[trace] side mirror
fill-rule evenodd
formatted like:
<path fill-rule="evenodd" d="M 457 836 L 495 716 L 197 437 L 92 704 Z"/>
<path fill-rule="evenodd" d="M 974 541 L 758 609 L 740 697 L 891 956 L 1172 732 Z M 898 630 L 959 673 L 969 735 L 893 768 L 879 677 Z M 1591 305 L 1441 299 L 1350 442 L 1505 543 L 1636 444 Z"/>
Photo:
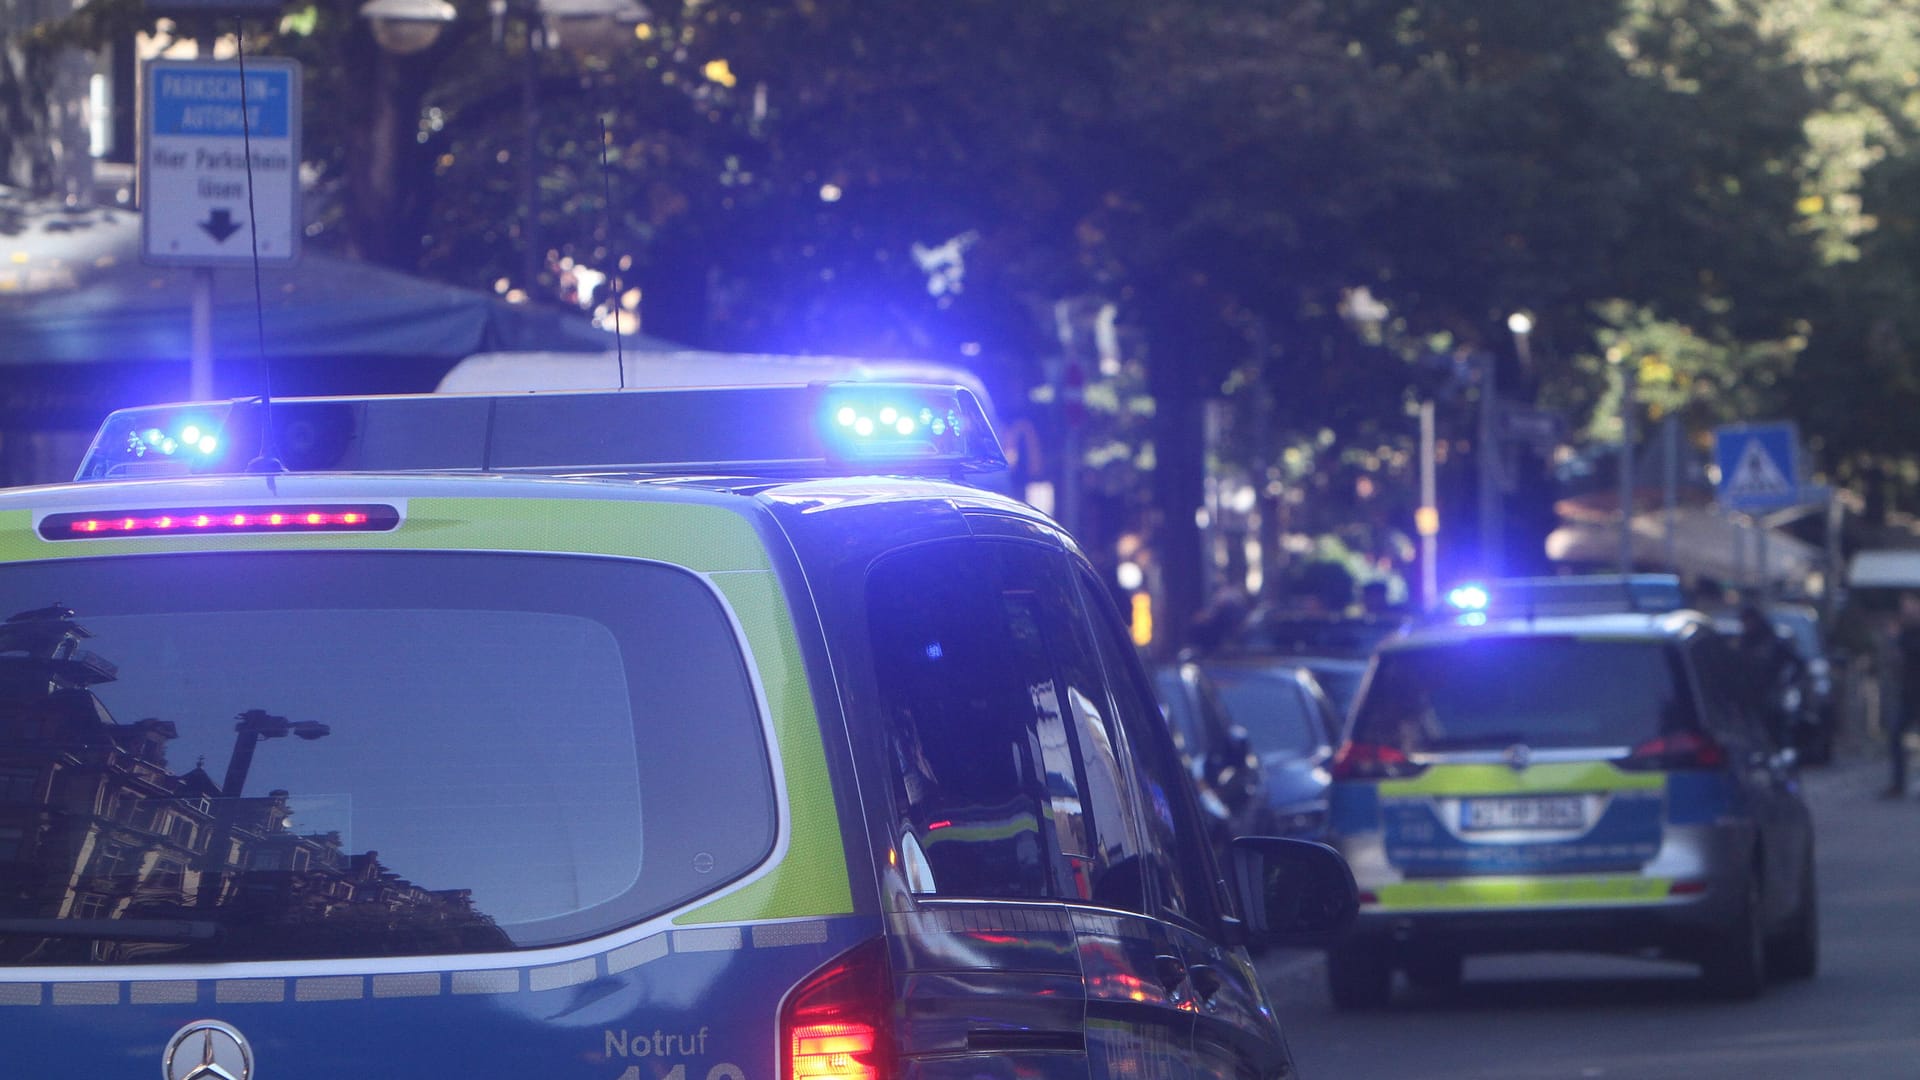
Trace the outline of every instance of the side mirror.
<path fill-rule="evenodd" d="M 1232 872 L 1241 907 L 1246 914 L 1248 935 L 1256 942 L 1280 947 L 1321 947 L 1332 943 L 1350 925 L 1359 908 L 1358 892 L 1352 873 L 1342 856 L 1332 848 L 1315 842 L 1276 837 L 1237 837 L 1231 843 Z"/>

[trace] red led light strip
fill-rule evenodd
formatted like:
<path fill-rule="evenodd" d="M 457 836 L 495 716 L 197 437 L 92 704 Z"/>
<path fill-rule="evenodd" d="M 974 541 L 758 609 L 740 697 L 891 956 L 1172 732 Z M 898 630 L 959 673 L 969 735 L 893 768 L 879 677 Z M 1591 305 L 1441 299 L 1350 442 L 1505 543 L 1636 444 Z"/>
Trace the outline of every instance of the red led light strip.
<path fill-rule="evenodd" d="M 328 506 L 198 508 L 48 515 L 38 527 L 42 538 L 55 540 L 183 534 L 296 533 L 354 531 L 386 531 L 398 526 L 399 516 L 395 507 L 382 505 L 360 506 Z"/>

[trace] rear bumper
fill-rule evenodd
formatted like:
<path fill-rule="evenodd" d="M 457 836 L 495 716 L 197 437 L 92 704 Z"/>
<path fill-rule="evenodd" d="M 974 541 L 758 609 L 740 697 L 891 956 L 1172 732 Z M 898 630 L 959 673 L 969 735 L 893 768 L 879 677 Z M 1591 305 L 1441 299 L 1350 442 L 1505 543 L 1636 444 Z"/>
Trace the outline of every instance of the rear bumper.
<path fill-rule="evenodd" d="M 1629 952 L 1651 949 L 1682 957 L 1695 955 L 1729 924 L 1736 904 L 1722 889 L 1718 895 L 1711 893 L 1658 903 L 1613 906 L 1402 912 L 1374 909 L 1361 912 L 1344 940 L 1386 948 L 1390 953 L 1401 954 L 1432 950 L 1471 953 L 1560 951 L 1577 952 Z"/>
<path fill-rule="evenodd" d="M 1468 953 L 1551 951 L 1638 951 L 1650 948 L 1681 957 L 1696 955 L 1733 923 L 1744 898 L 1754 840 L 1751 826 L 1741 823 L 1668 827 L 1658 854 L 1635 872 L 1405 878 L 1389 864 L 1377 838 L 1343 838 L 1339 846 L 1352 865 L 1365 902 L 1346 938 L 1406 951 L 1435 948 Z"/>

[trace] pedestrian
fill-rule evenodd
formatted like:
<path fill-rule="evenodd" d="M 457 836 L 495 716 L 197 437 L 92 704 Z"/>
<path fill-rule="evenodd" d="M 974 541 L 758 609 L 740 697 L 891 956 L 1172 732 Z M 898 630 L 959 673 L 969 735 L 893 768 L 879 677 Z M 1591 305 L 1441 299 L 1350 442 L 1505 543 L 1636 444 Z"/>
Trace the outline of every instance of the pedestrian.
<path fill-rule="evenodd" d="M 1916 709 L 1920 707 L 1920 594 L 1905 591 L 1900 597 L 1898 618 L 1893 639 L 1893 671 L 1882 677 L 1882 685 L 1894 684 L 1895 695 L 1892 707 L 1881 709 L 1887 733 L 1891 780 L 1885 795 L 1890 798 L 1905 797 L 1908 787 L 1906 733 L 1914 727 Z"/>

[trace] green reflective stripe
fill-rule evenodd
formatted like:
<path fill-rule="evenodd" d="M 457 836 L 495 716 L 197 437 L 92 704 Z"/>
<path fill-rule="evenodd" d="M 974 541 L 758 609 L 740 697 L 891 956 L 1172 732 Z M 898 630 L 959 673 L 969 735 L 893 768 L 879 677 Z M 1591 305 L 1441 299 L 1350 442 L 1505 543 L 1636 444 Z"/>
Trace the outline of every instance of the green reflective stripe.
<path fill-rule="evenodd" d="M 1413 881 L 1376 887 L 1380 910 L 1577 906 L 1600 904 L 1626 905 L 1661 902 L 1669 897 L 1672 880 L 1631 876 L 1557 876 L 1553 877 L 1488 877 Z"/>
<path fill-rule="evenodd" d="M 1038 833 L 1039 821 L 1033 814 L 1018 814 L 1009 818 L 994 822 L 931 828 L 921 836 L 920 842 L 924 848 L 931 848 L 942 843 L 960 841 L 972 843 L 1004 840 L 1028 833 Z"/>
<path fill-rule="evenodd" d="M 853 910 L 845 853 L 820 730 L 799 649 L 792 615 L 773 573 L 717 575 L 714 579 L 740 621 L 762 679 L 781 752 L 791 825 L 788 851 L 766 875 L 738 891 L 674 917 L 678 925 L 849 913 Z"/>
<path fill-rule="evenodd" d="M 404 520 L 396 531 L 363 533 L 239 534 L 62 541 L 46 541 L 34 531 L 30 511 L 0 511 L 0 562 L 166 552 L 373 549 L 442 550 L 522 550 L 616 555 L 660 560 L 701 572 L 767 569 L 771 563 L 749 520 L 720 506 L 576 498 L 406 498 Z M 267 501 L 224 493 L 208 498 L 209 505 Z M 331 492 L 324 501 L 343 501 Z"/>
<path fill-rule="evenodd" d="M 1623 771 L 1606 762 L 1569 762 L 1565 763 L 1539 763 L 1520 770 L 1501 764 L 1449 764 L 1432 766 L 1416 777 L 1379 781 L 1378 792 L 1381 797 L 1487 796 L 1541 793 L 1601 793 L 1617 791 L 1660 791 L 1666 786 L 1664 773 Z"/>

